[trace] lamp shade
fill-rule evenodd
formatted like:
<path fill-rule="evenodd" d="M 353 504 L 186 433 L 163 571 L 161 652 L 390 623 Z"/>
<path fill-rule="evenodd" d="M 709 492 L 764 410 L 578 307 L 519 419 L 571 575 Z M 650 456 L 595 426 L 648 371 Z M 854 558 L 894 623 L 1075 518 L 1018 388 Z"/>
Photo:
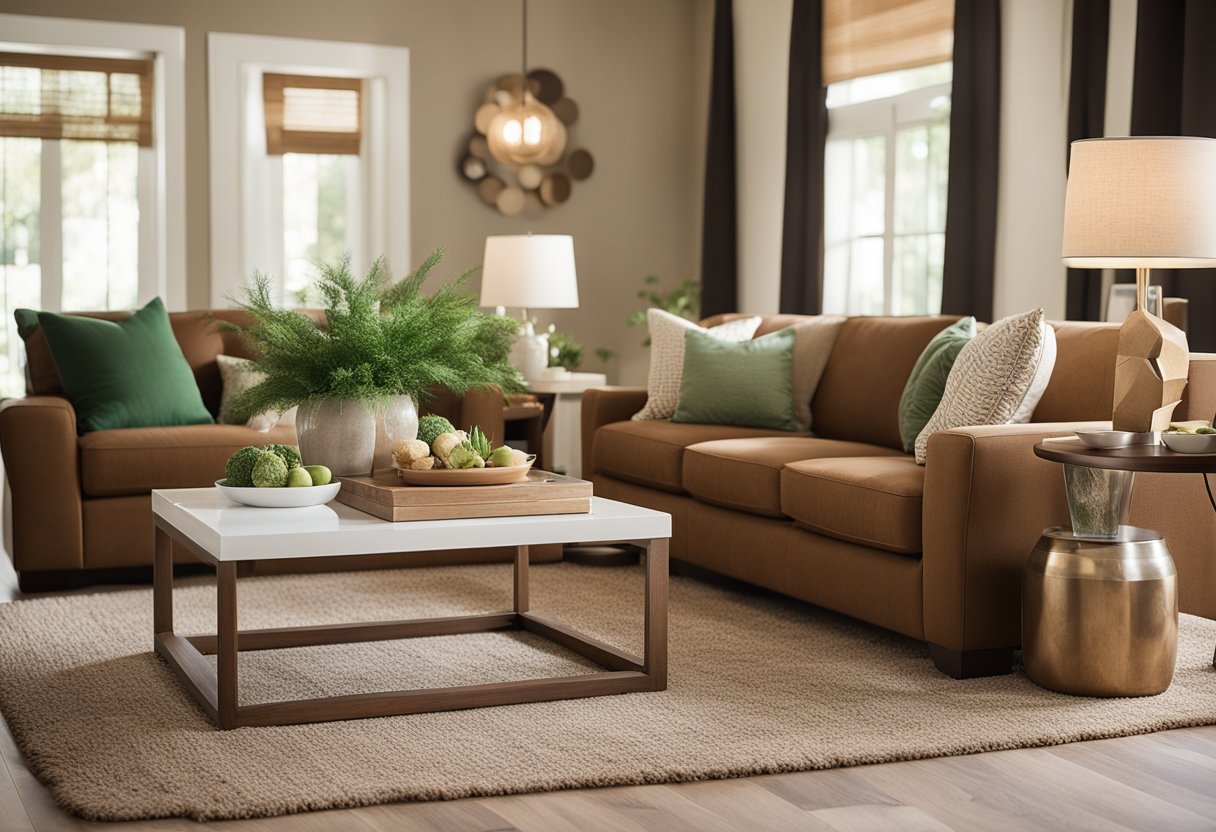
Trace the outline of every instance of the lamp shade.
<path fill-rule="evenodd" d="M 577 308 L 579 304 L 572 237 L 567 235 L 487 236 L 483 263 L 480 303 L 483 307 L 516 307 L 546 309 Z"/>
<path fill-rule="evenodd" d="M 1216 268 L 1216 139 L 1189 137 L 1131 137 L 1079 140 L 1072 143 L 1066 198 L 1062 259 L 1066 266 L 1086 268 Z"/>

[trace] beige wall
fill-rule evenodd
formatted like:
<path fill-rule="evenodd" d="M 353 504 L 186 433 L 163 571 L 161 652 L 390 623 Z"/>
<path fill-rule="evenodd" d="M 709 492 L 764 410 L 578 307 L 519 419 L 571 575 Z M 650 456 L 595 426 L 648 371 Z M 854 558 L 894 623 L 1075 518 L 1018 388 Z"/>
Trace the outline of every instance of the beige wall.
<path fill-rule="evenodd" d="M 445 245 L 452 272 L 480 262 L 485 235 L 533 232 L 574 234 L 582 308 L 552 313 L 550 317 L 588 347 L 587 370 L 605 369 L 592 353 L 601 344 L 622 354 L 608 369 L 626 383 L 644 382 L 647 361 L 640 334 L 623 327 L 643 276 L 653 272 L 673 281 L 696 272 L 700 221 L 699 182 L 703 169 L 704 97 L 696 87 L 708 54 L 696 36 L 705 30 L 703 0 L 532 0 L 530 7 L 530 64 L 557 70 L 582 110 L 572 140 L 593 152 L 597 167 L 591 179 L 576 185 L 571 201 L 538 219 L 504 218 L 478 202 L 474 189 L 457 176 L 457 151 L 471 128 L 472 113 L 487 83 L 520 65 L 519 3 L 496 0 L 147 0 L 0 0 L 2 12 L 175 25 L 186 28 L 187 223 L 188 295 L 191 306 L 206 306 L 209 296 L 209 276 L 206 36 L 211 30 L 408 46 L 411 66 L 410 141 L 412 248 L 416 261 L 437 245 Z"/>

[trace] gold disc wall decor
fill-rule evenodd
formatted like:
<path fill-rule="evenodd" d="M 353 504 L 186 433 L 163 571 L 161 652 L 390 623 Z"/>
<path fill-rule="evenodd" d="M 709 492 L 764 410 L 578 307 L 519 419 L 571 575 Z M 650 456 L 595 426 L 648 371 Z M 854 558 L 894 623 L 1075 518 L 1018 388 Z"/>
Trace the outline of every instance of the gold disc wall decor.
<path fill-rule="evenodd" d="M 460 156 L 459 169 L 463 178 L 476 186 L 481 201 L 507 216 L 543 210 L 565 203 L 571 195 L 574 181 L 586 180 L 594 169 L 594 160 L 590 152 L 573 144 L 569 129 L 579 120 L 578 104 L 567 95 L 563 82 L 553 70 L 538 68 L 528 72 L 526 78 L 518 73 L 505 74 L 487 88 L 473 118 L 474 133 L 467 141 Z"/>

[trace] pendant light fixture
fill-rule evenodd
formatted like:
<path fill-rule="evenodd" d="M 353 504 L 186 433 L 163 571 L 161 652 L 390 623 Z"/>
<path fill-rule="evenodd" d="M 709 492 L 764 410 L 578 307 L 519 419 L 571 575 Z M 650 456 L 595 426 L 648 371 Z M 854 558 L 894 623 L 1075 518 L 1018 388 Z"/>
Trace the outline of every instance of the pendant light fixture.
<path fill-rule="evenodd" d="M 535 98 L 530 88 L 527 61 L 527 0 L 522 0 L 522 68 L 519 98 L 501 109 L 491 122 L 486 133 L 489 152 L 501 163 L 515 165 L 547 165 L 555 163 L 561 158 L 567 139 L 565 126 L 549 107 Z"/>

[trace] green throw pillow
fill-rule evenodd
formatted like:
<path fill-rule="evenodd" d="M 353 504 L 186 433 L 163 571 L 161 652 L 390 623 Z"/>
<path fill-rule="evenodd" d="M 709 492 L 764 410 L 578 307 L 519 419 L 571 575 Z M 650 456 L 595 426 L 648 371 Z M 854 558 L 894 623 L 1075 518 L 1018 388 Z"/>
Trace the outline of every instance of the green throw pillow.
<path fill-rule="evenodd" d="M 902 394 L 898 412 L 901 439 L 906 452 L 913 453 L 916 439 L 937 408 L 941 400 L 950 371 L 959 353 L 976 335 L 976 319 L 970 316 L 961 319 L 935 336 L 924 349 L 914 366 Z"/>
<path fill-rule="evenodd" d="M 43 331 L 64 388 L 75 409 L 81 432 L 111 429 L 212 423 L 191 369 L 174 336 L 162 301 L 157 297 L 126 319 L 113 321 L 38 311 L 36 320 Z M 17 316 L 29 322 L 28 312 Z"/>
<path fill-rule="evenodd" d="M 671 421 L 707 424 L 720 424 L 797 431 L 791 388 L 791 366 L 795 336 L 792 327 L 751 340 L 727 343 L 693 328 L 686 333 L 683 372 L 678 404 Z"/>

